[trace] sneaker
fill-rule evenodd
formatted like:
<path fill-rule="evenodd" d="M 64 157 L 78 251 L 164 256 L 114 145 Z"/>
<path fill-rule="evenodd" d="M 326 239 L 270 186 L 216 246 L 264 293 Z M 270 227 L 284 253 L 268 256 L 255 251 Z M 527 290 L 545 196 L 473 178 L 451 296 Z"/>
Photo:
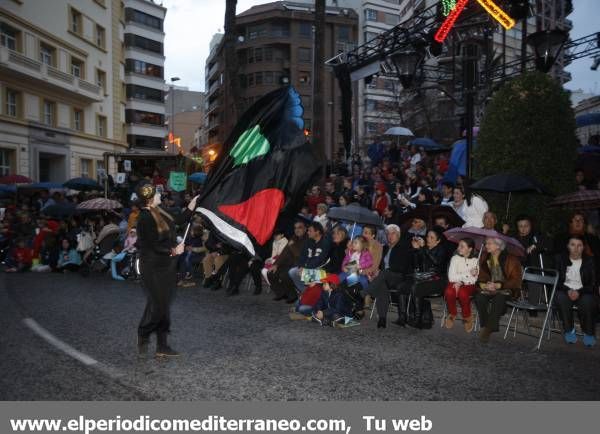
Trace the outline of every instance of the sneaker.
<path fill-rule="evenodd" d="M 295 312 L 290 312 L 289 315 L 290 320 L 302 320 L 307 321 L 313 319 L 309 316 L 304 315 L 299 312 L 297 312 L 293 311 Z"/>
<path fill-rule="evenodd" d="M 474 330 L 474 326 L 475 324 L 474 320 L 473 315 L 469 315 L 471 316 L 464 318 L 464 326 L 465 332 L 470 333 Z"/>
<path fill-rule="evenodd" d="M 455 317 L 454 315 L 448 315 L 445 321 L 445 325 L 444 323 L 445 328 L 449 329 L 453 328 Z"/>
<path fill-rule="evenodd" d="M 563 336 L 564 336 L 564 339 L 567 344 L 575 344 L 577 341 L 577 337 L 575 329 L 574 328 L 569 332 L 565 332 Z"/>
<path fill-rule="evenodd" d="M 161 358 L 166 357 L 176 357 L 180 356 L 180 354 L 168 346 L 164 346 L 166 347 L 157 348 L 155 355 L 155 357 Z"/>
<path fill-rule="evenodd" d="M 595 346 L 596 342 L 596 337 L 592 335 L 590 335 L 584 334 L 583 342 L 585 347 L 591 347 Z"/>
<path fill-rule="evenodd" d="M 182 284 L 183 287 L 192 287 L 196 286 L 196 282 L 192 281 L 186 281 L 184 280 Z"/>
<path fill-rule="evenodd" d="M 184 277 L 185 280 L 191 280 L 193 276 L 192 275 L 191 273 L 186 273 Z"/>

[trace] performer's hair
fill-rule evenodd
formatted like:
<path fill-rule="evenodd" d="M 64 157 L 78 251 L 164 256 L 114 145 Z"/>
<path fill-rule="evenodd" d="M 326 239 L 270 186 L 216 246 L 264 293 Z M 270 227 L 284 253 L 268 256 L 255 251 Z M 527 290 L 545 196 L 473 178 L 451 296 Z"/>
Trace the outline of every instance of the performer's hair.
<path fill-rule="evenodd" d="M 149 206 L 148 208 L 157 226 L 157 229 L 159 233 L 169 232 L 169 226 L 165 218 L 170 219 L 168 220 L 173 221 L 173 217 L 161 208 L 153 206 Z"/>

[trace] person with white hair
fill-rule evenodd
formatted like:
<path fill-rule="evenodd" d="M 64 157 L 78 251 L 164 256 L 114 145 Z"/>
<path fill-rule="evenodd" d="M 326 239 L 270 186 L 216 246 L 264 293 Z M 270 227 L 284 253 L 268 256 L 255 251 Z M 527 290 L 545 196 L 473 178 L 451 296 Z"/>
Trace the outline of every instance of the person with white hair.
<path fill-rule="evenodd" d="M 360 292 L 364 297 L 368 296 L 376 298 L 376 306 L 379 318 L 377 328 L 385 328 L 387 324 L 386 318 L 389 305 L 390 290 L 396 288 L 400 284 L 406 280 L 406 276 L 412 273 L 412 263 L 409 244 L 401 239 L 401 230 L 399 226 L 394 224 L 386 225 L 386 232 L 388 244 L 384 249 L 381 264 L 381 271 L 369 285 L 365 290 Z"/>
<path fill-rule="evenodd" d="M 327 204 L 323 203 L 319 203 L 316 207 L 316 214 L 313 219 L 313 221 L 320 223 L 323 228 L 327 231 L 329 227 L 328 225 L 329 221 L 327 216 L 328 208 Z"/>
<path fill-rule="evenodd" d="M 512 298 L 517 298 L 520 294 L 522 282 L 522 268 L 519 259 L 506 251 L 506 242 L 501 238 L 495 237 L 488 237 L 485 241 L 485 251 L 480 260 L 477 287 L 477 293 L 474 300 L 480 317 L 481 329 L 479 337 L 482 343 L 488 343 L 491 333 L 499 331 L 499 318 L 506 313 L 506 301 Z"/>

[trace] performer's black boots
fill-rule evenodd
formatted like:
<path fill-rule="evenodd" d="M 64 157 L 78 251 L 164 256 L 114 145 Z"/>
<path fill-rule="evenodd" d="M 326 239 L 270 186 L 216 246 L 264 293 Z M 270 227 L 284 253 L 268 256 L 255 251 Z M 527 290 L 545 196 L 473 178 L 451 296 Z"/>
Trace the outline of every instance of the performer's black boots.
<path fill-rule="evenodd" d="M 180 355 L 178 352 L 169 347 L 167 340 L 167 333 L 157 333 L 157 340 L 156 357 L 175 357 Z"/>
<path fill-rule="evenodd" d="M 141 356 L 147 355 L 150 339 L 151 338 L 138 335 L 138 339 L 137 343 L 138 349 L 138 354 Z"/>

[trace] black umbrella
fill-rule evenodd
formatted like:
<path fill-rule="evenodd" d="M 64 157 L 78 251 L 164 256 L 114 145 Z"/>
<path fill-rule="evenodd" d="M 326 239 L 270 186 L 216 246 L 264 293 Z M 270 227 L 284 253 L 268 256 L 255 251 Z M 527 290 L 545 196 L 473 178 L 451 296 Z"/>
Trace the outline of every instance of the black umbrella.
<path fill-rule="evenodd" d="M 69 217 L 78 213 L 79 212 L 74 204 L 70 203 L 59 203 L 50 205 L 41 209 L 40 213 L 49 217 L 60 218 Z"/>
<path fill-rule="evenodd" d="M 365 225 L 369 225 L 382 226 L 382 222 L 381 217 L 373 212 L 373 211 L 363 207 L 356 203 L 352 203 L 343 207 L 336 207 L 329 210 L 327 216 L 332 219 L 355 223 Z"/>
<path fill-rule="evenodd" d="M 507 220 L 509 215 L 510 202 L 512 193 L 521 192 L 533 192 L 552 196 L 544 186 L 534 179 L 526 176 L 507 173 L 501 173 L 485 177 L 473 183 L 470 188 L 474 190 L 491 191 L 503 193 L 507 193 L 508 195 L 506 217 Z"/>
<path fill-rule="evenodd" d="M 62 185 L 65 187 L 73 190 L 82 191 L 103 190 L 103 187 L 94 180 L 89 178 L 80 177 L 78 178 L 74 178 L 69 180 Z"/>

